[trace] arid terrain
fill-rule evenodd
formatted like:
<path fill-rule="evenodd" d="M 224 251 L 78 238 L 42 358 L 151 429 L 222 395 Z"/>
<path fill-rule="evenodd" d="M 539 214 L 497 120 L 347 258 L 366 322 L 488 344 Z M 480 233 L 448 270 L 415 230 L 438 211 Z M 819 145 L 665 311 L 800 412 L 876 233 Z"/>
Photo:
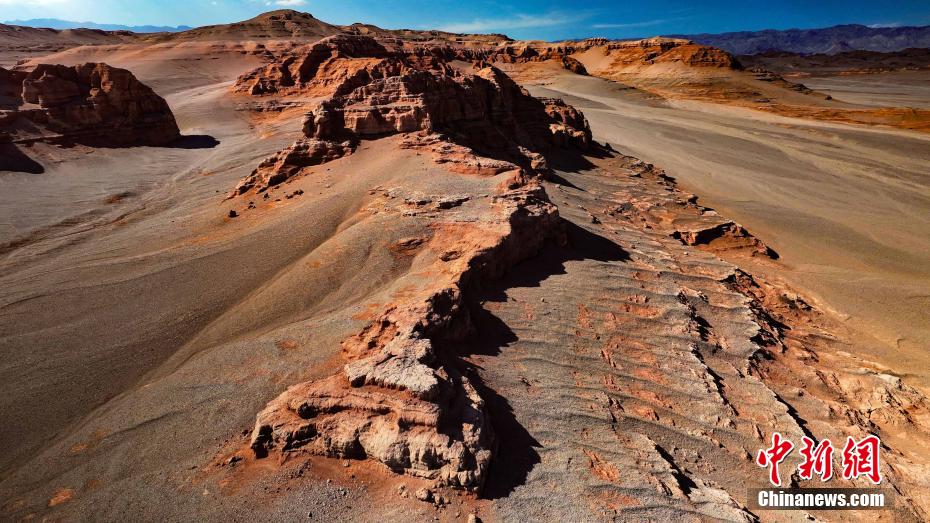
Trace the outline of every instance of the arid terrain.
<path fill-rule="evenodd" d="M 160 34 L 0 27 L 0 484 L 0 520 L 97 521 L 430 521 L 927 521 L 930 513 L 930 93 L 922 51 L 829 58 L 785 53 L 741 57 L 685 40 L 522 42 L 505 37 L 332 24 L 283 9 L 239 23 Z M 746 489 L 769 484 L 755 457 L 776 432 L 796 440 L 881 436 L 883 483 L 895 505 L 880 511 L 765 511 L 749 508 Z M 785 486 L 820 486 L 793 473 L 795 456 L 782 465 Z M 871 487 L 869 480 L 836 478 L 829 487 Z"/>

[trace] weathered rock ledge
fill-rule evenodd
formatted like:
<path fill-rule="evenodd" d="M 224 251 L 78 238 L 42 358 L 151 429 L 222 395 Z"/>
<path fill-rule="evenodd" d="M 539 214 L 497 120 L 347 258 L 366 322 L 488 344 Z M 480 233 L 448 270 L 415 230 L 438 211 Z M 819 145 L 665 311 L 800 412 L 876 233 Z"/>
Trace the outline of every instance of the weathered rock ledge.
<path fill-rule="evenodd" d="M 547 240 L 562 237 L 558 213 L 538 183 L 532 180 L 515 189 L 502 191 L 492 198 L 493 215 L 484 221 L 442 229 L 425 245 L 433 261 L 426 270 L 436 274 L 429 284 L 407 299 L 389 308 L 357 335 L 343 341 L 343 354 L 347 361 L 341 373 L 326 379 L 291 386 L 258 414 L 250 445 L 259 457 L 274 449 L 283 451 L 302 449 L 321 455 L 344 458 L 375 459 L 396 472 L 436 480 L 436 484 L 480 491 L 496 446 L 484 401 L 472 383 L 456 364 L 457 356 L 447 345 L 464 337 L 471 325 L 462 298 L 475 278 L 493 278 L 523 259 L 535 254 Z"/>

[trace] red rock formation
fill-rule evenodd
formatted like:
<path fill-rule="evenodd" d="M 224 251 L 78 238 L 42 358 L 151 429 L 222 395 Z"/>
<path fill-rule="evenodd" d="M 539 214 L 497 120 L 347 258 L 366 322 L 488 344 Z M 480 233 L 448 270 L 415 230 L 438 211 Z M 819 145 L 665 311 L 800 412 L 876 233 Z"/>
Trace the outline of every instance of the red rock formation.
<path fill-rule="evenodd" d="M 318 92 L 332 95 L 338 87 L 347 90 L 362 85 L 375 78 L 398 74 L 402 64 L 385 59 L 390 55 L 385 48 L 370 37 L 336 35 L 303 47 L 294 54 L 244 74 L 237 81 L 236 90 L 256 95 L 276 93 L 296 93 Z"/>
<path fill-rule="evenodd" d="M 258 457 L 274 449 L 285 451 L 298 448 L 327 456 L 375 459 L 395 471 L 435 480 L 438 484 L 473 490 L 481 489 L 496 445 L 482 397 L 459 367 L 455 353 L 446 348 L 450 341 L 461 340 L 471 325 L 461 297 L 475 277 L 493 277 L 539 250 L 547 239 L 561 237 L 558 213 L 533 175 L 547 170 L 545 154 L 555 147 L 587 148 L 592 136 L 583 114 L 558 99 L 536 100 L 501 71 L 489 66 L 463 70 L 448 65 L 446 49 L 387 52 L 369 38 L 340 36 L 303 50 L 285 66 L 267 66 L 241 77 L 239 84 L 247 92 L 312 93 L 323 85 L 334 94 L 304 118 L 304 139 L 263 162 L 233 193 L 261 192 L 300 173 L 301 169 L 349 153 L 360 140 L 405 132 L 402 147 L 428 151 L 452 172 L 502 177 L 486 207 L 473 221 L 429 225 L 434 232 L 416 269 L 435 275 L 387 309 L 361 332 L 342 343 L 346 363 L 339 375 L 291 387 L 258 414 L 251 445 Z M 342 65 L 360 63 L 368 63 L 350 74 L 334 74 Z M 451 207 L 469 199 L 438 203 Z"/>
<path fill-rule="evenodd" d="M 400 133 L 422 132 L 442 134 L 466 150 L 458 152 L 465 154 L 472 150 L 501 162 L 532 171 L 547 169 L 543 154 L 553 146 L 587 148 L 591 141 L 591 132 L 582 114 L 558 99 L 536 100 L 498 69 L 488 66 L 473 72 L 456 69 L 445 63 L 445 47 L 428 54 L 422 47 L 413 53 L 389 52 L 369 36 L 337 36 L 317 43 L 278 64 L 267 65 L 240 77 L 236 90 L 254 93 L 279 92 L 291 93 L 329 91 L 333 94 L 304 119 L 304 134 L 313 141 L 303 141 L 264 162 L 231 195 L 242 194 L 254 188 L 262 191 L 299 173 L 301 168 L 331 160 L 334 154 L 347 154 L 356 140 Z M 438 152 L 431 142 L 428 149 Z"/>
<path fill-rule="evenodd" d="M 739 62 L 731 55 L 723 50 L 708 46 L 704 46 L 690 43 L 688 44 L 676 46 L 657 56 L 653 60 L 656 62 L 681 62 L 691 66 L 700 67 L 708 67 L 732 69 L 741 69 Z"/>
<path fill-rule="evenodd" d="M 588 74 L 586 69 L 582 63 L 576 59 L 568 56 L 564 56 L 566 57 L 562 57 L 562 64 L 564 68 L 576 74 L 582 75 L 586 75 Z"/>
<path fill-rule="evenodd" d="M 334 117 L 341 120 L 345 129 L 360 137 L 369 137 L 422 130 L 461 135 L 466 144 L 487 150 L 520 147 L 535 151 L 544 151 L 553 144 L 553 134 L 549 127 L 551 123 L 575 124 L 583 135 L 590 136 L 590 132 L 583 118 L 567 121 L 553 120 L 546 105 L 531 96 L 497 68 L 485 67 L 472 74 L 449 71 L 412 70 L 402 75 L 376 80 L 337 100 Z M 554 112 L 558 113 L 562 109 L 556 109 L 557 101 L 550 101 Z M 583 139 L 578 145 L 586 146 Z"/>
<path fill-rule="evenodd" d="M 505 269 L 540 250 L 545 240 L 559 233 L 558 213 L 538 184 L 530 183 L 517 189 L 504 191 L 495 197 L 494 215 L 481 222 L 438 231 L 427 246 L 437 254 L 429 271 L 437 276 L 403 302 L 393 305 L 363 331 L 342 343 L 347 360 L 342 373 L 323 380 L 299 384 L 288 389 L 258 414 L 251 445 L 257 456 L 263 456 L 273 449 L 287 450 L 299 448 L 325 456 L 375 459 L 397 472 L 435 480 L 436 484 L 480 491 L 496 446 L 484 401 L 468 378 L 449 363 L 455 360 L 455 353 L 446 353 L 445 344 L 464 335 L 461 325 L 470 325 L 461 295 L 474 278 L 499 276 Z"/>
<path fill-rule="evenodd" d="M 243 194 L 255 188 L 259 188 L 261 192 L 268 188 L 278 185 L 296 174 L 303 168 L 328 162 L 351 153 L 353 148 L 351 142 L 338 143 L 324 140 L 308 139 L 298 141 L 261 162 L 255 170 L 236 187 L 231 196 Z"/>
<path fill-rule="evenodd" d="M 614 42 L 601 38 L 590 39 L 574 42 L 565 42 L 549 45 L 527 45 L 520 47 L 509 46 L 489 52 L 484 56 L 490 62 L 517 63 L 538 62 L 548 60 L 562 60 L 563 67 L 578 74 L 589 74 L 583 65 L 571 55 L 593 50 L 598 50 L 611 57 L 614 63 L 625 65 L 679 62 L 690 66 L 735 69 L 743 68 L 735 58 L 725 51 L 712 47 L 695 44 L 687 40 L 658 37 L 634 41 Z"/>
<path fill-rule="evenodd" d="M 133 144 L 164 145 L 181 136 L 175 120 L 165 100 L 135 78 L 131 72 L 101 63 L 88 63 L 73 67 L 58 65 L 41 64 L 27 74 L 2 75 L 0 82 L 8 93 L 15 92 L 15 84 L 21 82 L 19 104 L 32 104 L 39 107 L 18 110 L 12 119 L 23 118 L 44 131 L 41 136 L 26 136 L 22 139 L 54 139 L 93 145 L 126 145 Z M 57 136 L 47 135 L 54 132 Z"/>
<path fill-rule="evenodd" d="M 695 67 L 706 67 L 732 69 L 741 69 L 742 67 L 734 57 L 722 50 L 712 47 L 695 44 L 687 40 L 656 37 L 648 39 L 628 42 L 613 42 L 605 43 L 589 40 L 580 42 L 576 45 L 567 47 L 569 53 L 582 52 L 594 49 L 602 49 L 605 55 L 609 55 L 615 65 L 626 65 L 664 63 L 672 63 L 676 62 Z"/>
<path fill-rule="evenodd" d="M 15 107 L 21 105 L 22 102 L 21 97 L 23 80 L 25 79 L 26 73 L 19 71 L 11 71 L 0 67 L 0 107 Z"/>
<path fill-rule="evenodd" d="M 573 47 L 559 46 L 534 47 L 530 45 L 517 46 L 507 46 L 500 48 L 486 50 L 482 52 L 472 51 L 473 59 L 479 58 L 489 63 L 514 63 L 512 64 L 535 62 L 557 61 L 566 69 L 580 75 L 587 75 L 587 71 L 582 63 L 568 55 Z M 464 58 L 460 55 L 459 59 Z"/>

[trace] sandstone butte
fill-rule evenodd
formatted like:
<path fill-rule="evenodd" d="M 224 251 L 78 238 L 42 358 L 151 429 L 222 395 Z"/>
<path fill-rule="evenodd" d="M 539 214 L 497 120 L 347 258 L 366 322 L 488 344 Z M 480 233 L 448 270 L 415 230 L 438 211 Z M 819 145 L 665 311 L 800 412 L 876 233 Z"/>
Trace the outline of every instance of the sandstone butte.
<path fill-rule="evenodd" d="M 104 146 L 145 145 L 165 145 L 179 138 L 180 133 L 174 117 L 166 101 L 147 86 L 138 81 L 131 72 L 101 63 L 86 63 L 72 67 L 60 65 L 40 64 L 30 71 L 7 70 L 0 68 L 0 131 L 0 138 L 17 143 L 48 141 Z"/>

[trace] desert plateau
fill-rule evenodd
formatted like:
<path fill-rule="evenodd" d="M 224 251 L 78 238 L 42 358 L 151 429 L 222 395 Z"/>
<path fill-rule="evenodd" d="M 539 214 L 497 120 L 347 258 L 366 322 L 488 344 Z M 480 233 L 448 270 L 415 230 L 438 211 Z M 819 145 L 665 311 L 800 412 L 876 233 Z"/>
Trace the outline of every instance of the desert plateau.
<path fill-rule="evenodd" d="M 825 29 L 709 32 L 687 25 L 659 28 L 679 16 L 651 5 L 658 22 L 595 23 L 568 39 L 543 32 L 579 18 L 559 13 L 552 22 L 522 14 L 508 27 L 497 14 L 459 25 L 411 21 L 407 29 L 381 27 L 377 16 L 342 25 L 309 14 L 312 3 L 244 1 L 256 16 L 218 24 L 124 18 L 158 32 L 0 23 L 0 521 L 574 521 L 930 521 L 930 25 L 842 25 Z M 813 492 L 827 488 L 882 495 L 881 507 L 773 507 L 758 504 L 757 489 Z M 13 4 L 0 2 L 0 21 L 26 17 Z M 403 16 L 432 16 L 419 3 Z M 170 9 L 139 0 L 138 9 Z M 913 8 L 930 24 L 930 8 Z"/>

